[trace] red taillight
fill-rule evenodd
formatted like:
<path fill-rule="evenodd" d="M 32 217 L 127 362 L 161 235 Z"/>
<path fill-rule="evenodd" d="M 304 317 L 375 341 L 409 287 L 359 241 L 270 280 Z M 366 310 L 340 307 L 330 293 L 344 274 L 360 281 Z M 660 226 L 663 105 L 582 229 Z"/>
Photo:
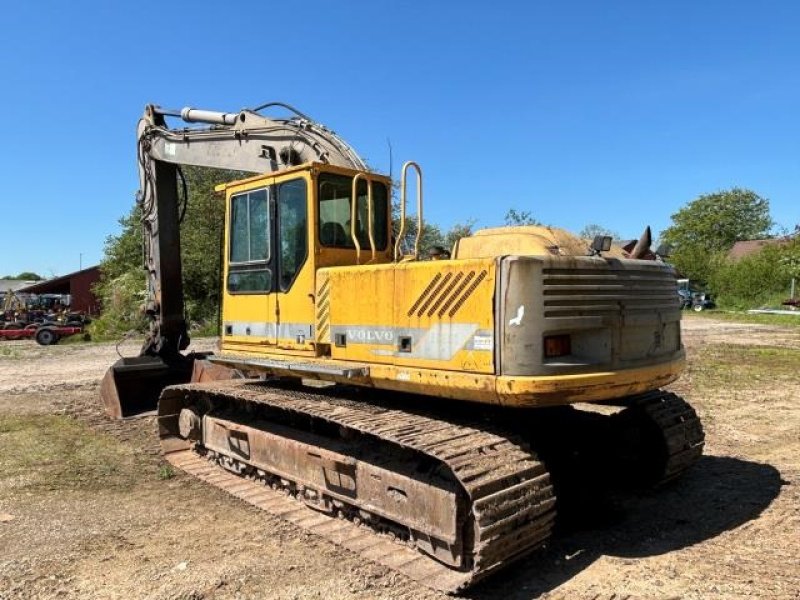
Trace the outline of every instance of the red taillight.
<path fill-rule="evenodd" d="M 566 334 L 559 335 L 545 336 L 544 339 L 544 354 L 545 358 L 551 358 L 565 356 L 571 354 L 571 344 L 570 335 Z"/>

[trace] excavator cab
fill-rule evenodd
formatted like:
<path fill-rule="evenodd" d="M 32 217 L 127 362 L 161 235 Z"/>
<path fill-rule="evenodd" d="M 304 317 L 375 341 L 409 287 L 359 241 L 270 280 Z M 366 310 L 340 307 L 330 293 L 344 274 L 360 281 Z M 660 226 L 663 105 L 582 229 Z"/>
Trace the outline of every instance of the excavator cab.
<path fill-rule="evenodd" d="M 387 178 L 330 165 L 310 164 L 266 176 L 256 177 L 219 186 L 217 190 L 225 193 L 226 215 L 222 301 L 222 350 L 238 353 L 260 353 L 266 348 L 272 352 L 315 355 L 314 333 L 316 274 L 320 267 L 385 263 L 391 261 L 389 192 L 390 182 Z"/>
<path fill-rule="evenodd" d="M 225 351 L 241 354 L 259 354 L 265 351 L 312 357 L 318 354 L 314 336 L 316 273 L 321 267 L 387 263 L 393 259 L 391 232 L 390 179 L 372 173 L 321 163 L 307 163 L 301 165 L 220 185 L 215 189 L 224 195 L 226 214 L 223 241 L 222 316 L 221 345 Z M 161 391 L 168 385 L 231 377 L 232 371 L 205 362 L 206 355 L 160 352 L 147 342 L 140 356 L 120 358 L 107 372 L 101 385 L 101 394 L 107 414 L 114 419 L 155 411 Z M 174 281 L 162 281 L 162 302 L 174 295 Z M 169 208 L 159 207 L 162 213 L 159 234 L 163 237 L 170 232 L 162 216 Z M 181 333 L 181 351 L 188 346 L 188 334 Z M 169 236 L 179 237 L 178 230 Z"/>

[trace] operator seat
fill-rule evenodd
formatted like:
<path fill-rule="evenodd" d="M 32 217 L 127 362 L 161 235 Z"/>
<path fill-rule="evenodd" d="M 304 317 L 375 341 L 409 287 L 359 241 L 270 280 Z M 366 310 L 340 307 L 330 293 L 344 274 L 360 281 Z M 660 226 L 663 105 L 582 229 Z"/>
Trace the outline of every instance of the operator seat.
<path fill-rule="evenodd" d="M 337 222 L 326 222 L 321 225 L 320 232 L 320 241 L 322 245 L 329 246 L 334 246 L 341 247 L 347 245 L 348 237 L 343 226 Z"/>

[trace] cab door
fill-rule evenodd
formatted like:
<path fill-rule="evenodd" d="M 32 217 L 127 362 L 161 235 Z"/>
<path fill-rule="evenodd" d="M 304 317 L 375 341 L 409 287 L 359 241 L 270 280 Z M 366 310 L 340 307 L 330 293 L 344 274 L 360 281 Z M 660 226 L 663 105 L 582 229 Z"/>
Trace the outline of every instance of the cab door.
<path fill-rule="evenodd" d="M 313 351 L 314 333 L 314 307 L 315 279 L 313 248 L 314 230 L 313 208 L 309 193 L 310 183 L 307 173 L 300 174 L 294 173 L 277 179 L 272 187 L 276 208 L 276 250 L 277 276 L 274 303 L 278 348 L 287 351 Z"/>
<path fill-rule="evenodd" d="M 224 273 L 223 290 L 223 346 L 226 350 L 241 351 L 255 351 L 266 346 L 274 346 L 277 339 L 275 315 L 274 293 L 277 288 L 276 263 L 275 208 L 274 189 L 269 178 L 230 188 L 227 195 Z"/>

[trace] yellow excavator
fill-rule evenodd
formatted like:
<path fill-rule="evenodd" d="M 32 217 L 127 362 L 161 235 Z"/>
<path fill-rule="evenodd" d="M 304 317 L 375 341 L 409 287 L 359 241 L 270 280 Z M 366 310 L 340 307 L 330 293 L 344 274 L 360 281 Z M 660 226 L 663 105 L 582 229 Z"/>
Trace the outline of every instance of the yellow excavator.
<path fill-rule="evenodd" d="M 392 221 L 392 180 L 371 171 L 344 139 L 287 104 L 271 103 L 233 113 L 147 106 L 138 126 L 138 154 L 151 327 L 140 356 L 120 359 L 107 373 L 100 388 L 106 412 L 117 419 L 156 408 L 163 453 L 172 464 L 253 504 L 439 590 L 455 592 L 540 547 L 552 532 L 558 500 L 548 467 L 567 464 L 554 449 L 600 435 L 600 447 L 616 450 L 616 468 L 657 484 L 677 477 L 701 456 L 704 437 L 696 412 L 679 396 L 659 389 L 677 378 L 685 364 L 675 274 L 664 262 L 640 259 L 650 252 L 646 234 L 626 257 L 612 250 L 610 238 L 597 237 L 591 244 L 553 227 L 490 228 L 459 240 L 446 260 L 427 260 L 419 254 L 423 220 L 422 175 L 419 165 L 407 162 L 402 169 L 399 219 Z M 180 165 L 233 169 L 254 175 L 218 187 L 226 204 L 220 349 L 216 354 L 183 354 L 189 343 L 181 282 L 180 221 L 186 196 Z M 619 428 L 578 428 L 562 416 L 587 403 L 619 407 L 610 418 Z M 406 221 L 407 190 L 416 191 L 416 228 Z M 265 109 L 288 111 L 288 118 L 265 117 Z M 167 119 L 183 119 L 183 127 L 169 127 Z"/>

